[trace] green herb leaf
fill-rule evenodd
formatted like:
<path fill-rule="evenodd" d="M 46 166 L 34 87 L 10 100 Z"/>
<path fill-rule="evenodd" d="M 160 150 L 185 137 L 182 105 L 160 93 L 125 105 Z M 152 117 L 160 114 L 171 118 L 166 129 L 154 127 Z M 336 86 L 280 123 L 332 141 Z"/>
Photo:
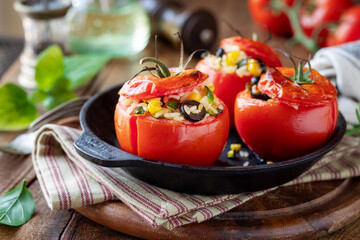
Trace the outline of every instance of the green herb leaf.
<path fill-rule="evenodd" d="M 347 135 L 354 135 L 360 133 L 360 128 L 353 128 L 351 129 L 347 129 L 345 133 Z"/>
<path fill-rule="evenodd" d="M 30 219 L 34 212 L 35 207 L 35 203 L 33 198 L 31 194 L 26 187 L 26 180 L 21 185 L 14 188 L 10 191 L 4 195 L 0 197 L 0 223 L 7 225 L 14 226 L 19 226 L 23 224 Z"/>
<path fill-rule="evenodd" d="M 68 90 L 66 91 L 57 91 L 47 95 L 47 96 L 43 102 L 43 106 L 47 109 L 49 110 L 61 104 L 77 97 L 77 95 L 73 92 Z"/>
<path fill-rule="evenodd" d="M 35 67 L 35 79 L 38 84 L 38 88 L 46 92 L 52 90 L 55 82 L 62 78 L 64 73 L 63 54 L 61 49 L 58 45 L 54 45 L 49 47 L 45 50 L 39 55 L 37 63 Z"/>
<path fill-rule="evenodd" d="M 69 56 L 64 58 L 64 77 L 70 81 L 69 90 L 74 90 L 86 84 L 92 80 L 110 59 L 111 58 L 107 56 L 97 55 L 77 55 L 75 56 Z"/>
<path fill-rule="evenodd" d="M 214 96 L 211 90 L 206 86 L 205 85 L 206 91 L 207 89 L 206 95 L 209 103 L 213 103 L 214 101 Z"/>
<path fill-rule="evenodd" d="M 33 91 L 33 92 L 30 97 L 31 101 L 35 104 L 40 104 L 46 99 L 47 95 L 47 93 L 37 88 Z"/>
<path fill-rule="evenodd" d="M 359 111 L 360 107 L 360 103 L 359 105 L 359 109 L 355 109 L 356 115 L 359 123 L 360 125 L 360 115 Z"/>
<path fill-rule="evenodd" d="M 0 88 L 0 130 L 21 130 L 26 128 L 31 122 L 37 118 L 38 114 L 37 110 L 35 106 L 28 98 L 27 93 L 23 89 L 16 85 L 11 83 L 7 83 Z"/>
<path fill-rule="evenodd" d="M 345 134 L 348 135 L 352 135 L 359 134 L 360 132 L 360 114 L 359 112 L 360 108 L 360 104 L 359 102 L 359 107 L 355 109 L 355 111 L 358 121 L 358 123 L 354 124 L 350 124 L 354 127 L 350 129 L 347 129 Z"/>

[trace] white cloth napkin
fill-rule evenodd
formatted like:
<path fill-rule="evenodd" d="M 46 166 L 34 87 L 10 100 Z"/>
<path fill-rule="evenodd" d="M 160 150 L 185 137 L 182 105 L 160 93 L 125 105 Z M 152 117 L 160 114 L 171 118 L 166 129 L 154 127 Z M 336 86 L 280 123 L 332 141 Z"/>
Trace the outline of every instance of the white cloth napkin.
<path fill-rule="evenodd" d="M 345 119 L 349 122 L 354 123 L 358 122 L 356 117 L 355 110 L 360 100 L 360 41 L 354 42 L 335 47 L 324 48 L 318 51 L 311 62 L 312 67 L 328 78 L 335 84 L 340 94 L 338 98 L 339 105 L 339 109 L 344 115 Z"/>

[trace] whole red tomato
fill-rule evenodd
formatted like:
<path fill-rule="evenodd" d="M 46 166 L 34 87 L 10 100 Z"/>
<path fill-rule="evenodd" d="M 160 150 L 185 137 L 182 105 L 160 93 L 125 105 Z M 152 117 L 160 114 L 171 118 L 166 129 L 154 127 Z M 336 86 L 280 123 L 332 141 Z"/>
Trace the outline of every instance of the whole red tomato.
<path fill-rule="evenodd" d="M 221 153 L 226 143 L 229 132 L 229 113 L 227 107 L 220 101 L 223 107 L 223 112 L 215 116 L 208 116 L 200 121 L 194 122 L 186 120 L 178 121 L 165 118 L 156 118 L 148 113 L 141 116 L 136 116 L 134 112 L 128 112 L 126 107 L 119 101 L 115 110 L 114 118 L 116 134 L 121 148 L 125 151 L 148 159 L 173 163 L 205 166 L 212 165 L 217 159 Z M 146 75 L 137 77 L 127 82 L 119 92 L 120 96 L 133 99 L 148 100 L 165 96 L 171 96 L 191 91 L 205 81 L 208 76 L 199 71 L 191 69 L 186 69 L 180 75 L 161 78 L 157 78 L 151 75 Z"/>
<path fill-rule="evenodd" d="M 244 91 L 238 94 L 235 105 L 235 122 L 236 128 L 240 136 L 247 145 L 255 152 L 264 159 L 276 162 L 293 158 L 298 157 L 311 152 L 322 146 L 331 136 L 335 128 L 338 115 L 337 92 L 335 88 L 327 79 L 314 70 L 312 70 L 312 76 L 315 82 L 311 84 L 302 84 L 301 87 L 283 75 L 294 76 L 294 69 L 290 68 L 278 68 L 279 72 L 272 69 L 263 75 L 257 86 L 260 91 L 270 97 L 267 101 L 253 98 L 248 91 Z"/>
<path fill-rule="evenodd" d="M 214 92 L 227 106 L 229 110 L 230 114 L 230 123 L 231 127 L 234 127 L 234 117 L 233 113 L 234 107 L 234 102 L 237 94 L 245 89 L 245 85 L 251 80 L 252 76 L 241 76 L 241 77 L 234 72 L 229 74 L 225 69 L 215 69 L 204 60 L 202 60 L 196 65 L 196 69 L 206 73 L 210 76 L 209 77 L 208 81 L 213 83 L 215 88 Z M 230 49 L 234 46 L 236 46 L 247 55 L 248 58 L 258 59 L 270 66 L 277 67 L 282 65 L 277 54 L 274 50 L 264 43 L 258 41 L 254 41 L 250 39 L 238 37 L 230 37 L 232 38 L 223 39 L 220 43 L 220 47 L 224 49 Z M 230 52 L 225 52 L 225 54 Z"/>
<path fill-rule="evenodd" d="M 325 43 L 325 46 L 334 46 L 353 41 L 360 40 L 360 6 L 358 5 L 347 10 L 342 16 L 340 20 L 340 22 L 335 32 L 328 36 L 328 37 Z"/>
<path fill-rule="evenodd" d="M 300 18 L 300 23 L 305 33 L 310 37 L 315 29 L 322 26 L 327 22 L 339 21 L 341 14 L 347 9 L 354 5 L 353 4 L 352 0 L 306 0 L 304 5 L 301 9 Z"/>
<path fill-rule="evenodd" d="M 262 28 L 266 29 L 266 25 L 270 30 L 271 32 L 277 35 L 288 37 L 292 36 L 292 29 L 288 17 L 282 12 L 273 9 L 271 5 L 272 0 L 248 0 L 248 7 L 251 15 L 254 21 Z M 281 0 L 290 6 L 293 4 L 294 0 Z"/>

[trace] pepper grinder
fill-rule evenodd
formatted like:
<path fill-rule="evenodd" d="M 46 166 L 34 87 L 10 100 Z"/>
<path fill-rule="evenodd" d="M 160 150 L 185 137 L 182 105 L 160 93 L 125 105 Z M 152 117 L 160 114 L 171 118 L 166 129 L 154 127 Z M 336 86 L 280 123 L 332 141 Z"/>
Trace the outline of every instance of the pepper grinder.
<path fill-rule="evenodd" d="M 20 75 L 18 79 L 20 84 L 25 87 L 33 90 L 37 85 L 34 79 L 35 71 L 35 67 L 37 62 L 37 58 L 40 53 L 49 46 L 53 44 L 58 44 L 64 51 L 65 44 L 67 37 L 67 25 L 64 17 L 71 6 L 71 2 L 64 0 L 16 0 L 14 3 L 14 8 L 21 15 L 24 30 L 25 42 L 24 49 L 20 57 L 21 67 Z"/>
<path fill-rule="evenodd" d="M 141 0 L 141 4 L 150 16 L 151 20 L 152 31 L 153 33 L 164 37 L 175 45 L 178 45 L 179 39 L 173 33 L 179 32 L 182 37 L 185 50 L 190 53 L 199 49 L 211 49 L 217 38 L 217 25 L 215 17 L 207 9 L 197 9 L 193 10 L 187 7 L 183 4 L 177 1 L 159 0 Z"/>

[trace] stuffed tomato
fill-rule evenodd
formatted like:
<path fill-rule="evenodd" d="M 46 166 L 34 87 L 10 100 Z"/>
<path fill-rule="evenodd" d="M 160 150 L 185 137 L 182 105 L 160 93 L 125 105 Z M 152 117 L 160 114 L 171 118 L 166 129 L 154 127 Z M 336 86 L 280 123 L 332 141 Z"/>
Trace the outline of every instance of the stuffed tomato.
<path fill-rule="evenodd" d="M 236 128 L 240 136 L 250 149 L 257 153 L 260 157 L 273 162 L 286 160 L 304 155 L 313 151 L 319 148 L 330 139 L 334 131 L 337 121 L 338 115 L 337 92 L 335 88 L 328 79 L 324 77 L 314 70 L 307 69 L 305 74 L 302 68 L 298 70 L 294 68 L 278 68 L 272 69 L 262 76 L 258 84 L 250 84 L 245 91 L 239 93 L 236 99 L 235 106 L 235 122 Z M 297 77 L 302 78 L 307 77 L 308 79 L 299 80 Z"/>
<path fill-rule="evenodd" d="M 208 55 L 197 64 L 196 68 L 209 75 L 209 82 L 213 83 L 215 87 L 214 93 L 229 107 L 231 127 L 234 127 L 233 112 L 235 99 L 237 94 L 245 89 L 246 83 L 251 81 L 256 82 L 262 73 L 264 73 L 267 69 L 266 65 L 276 67 L 282 66 L 277 54 L 274 50 L 264 43 L 245 38 L 237 37 L 231 37 L 221 41 L 219 50 L 217 51 L 216 55 Z"/>
<path fill-rule="evenodd" d="M 136 155 L 153 160 L 182 164 L 208 166 L 213 164 L 221 153 L 226 143 L 229 131 L 229 113 L 226 105 L 213 94 L 213 84 L 206 82 L 207 75 L 197 70 L 191 69 L 186 69 L 175 75 L 176 69 L 170 69 L 171 76 L 159 78 L 153 75 L 147 75 L 139 76 L 125 83 L 119 93 L 120 97 L 115 110 L 115 125 L 117 137 L 120 145 L 123 150 Z"/>

